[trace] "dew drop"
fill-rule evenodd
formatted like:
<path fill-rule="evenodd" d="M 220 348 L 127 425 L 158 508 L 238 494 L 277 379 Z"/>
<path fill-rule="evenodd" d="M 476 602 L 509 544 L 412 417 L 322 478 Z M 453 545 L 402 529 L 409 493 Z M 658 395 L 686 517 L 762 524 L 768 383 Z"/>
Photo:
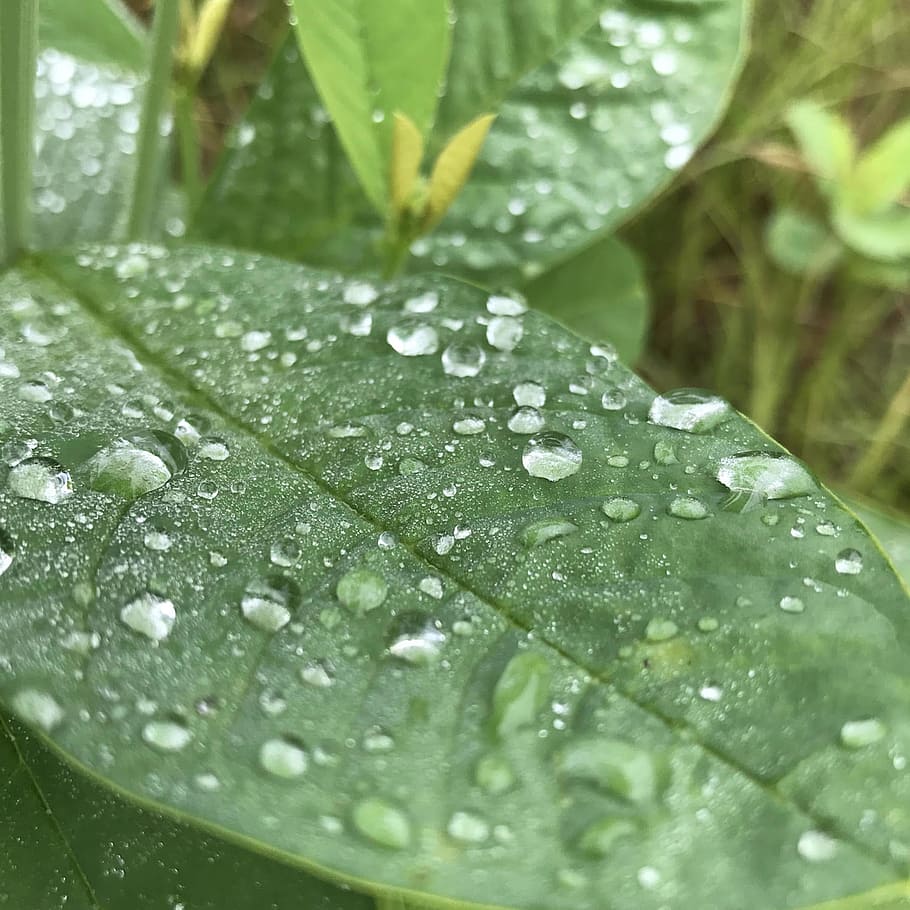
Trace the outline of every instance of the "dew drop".
<path fill-rule="evenodd" d="M 700 520 L 708 517 L 709 512 L 706 506 L 700 500 L 690 497 L 675 497 L 669 505 L 667 510 L 670 515 L 686 520 Z"/>
<path fill-rule="evenodd" d="M 13 562 L 13 556 L 14 550 L 13 545 L 10 539 L 2 529 L 0 529 L 0 575 L 3 575 L 10 567 Z"/>
<path fill-rule="evenodd" d="M 477 376 L 486 361 L 486 354 L 478 345 L 467 343 L 462 344 L 452 343 L 444 350 L 441 357 L 443 369 L 447 375 L 463 378 Z"/>
<path fill-rule="evenodd" d="M 520 319 L 508 316 L 497 316 L 490 320 L 486 330 L 486 337 L 489 344 L 498 350 L 505 352 L 511 352 L 520 342 L 524 332 L 523 325 Z"/>
<path fill-rule="evenodd" d="M 373 302 L 378 298 L 379 294 L 378 290 L 371 284 L 366 282 L 350 282 L 345 286 L 342 296 L 345 303 L 358 306 L 364 306 Z"/>
<path fill-rule="evenodd" d="M 632 520 L 639 516 L 641 512 L 641 508 L 637 502 L 626 498 L 617 497 L 605 501 L 602 506 L 602 510 L 607 517 L 615 522 L 627 522 Z"/>
<path fill-rule="evenodd" d="M 645 636 L 648 641 L 657 643 L 666 641 L 675 637 L 678 633 L 678 626 L 671 620 L 660 618 L 653 618 L 648 623 L 645 632 Z"/>
<path fill-rule="evenodd" d="M 592 736 L 587 736 L 570 743 L 558 754 L 556 764 L 557 771 L 561 777 L 592 784 L 604 791 L 636 804 L 647 804 L 656 802 L 664 784 L 662 764 L 649 752 L 626 741 Z"/>
<path fill-rule="evenodd" d="M 478 786 L 486 792 L 492 795 L 496 795 L 506 792 L 514 785 L 515 779 L 511 766 L 505 758 L 494 753 L 484 756 L 477 764 L 475 770 L 475 780 Z"/>
<path fill-rule="evenodd" d="M 786 612 L 797 614 L 804 612 L 805 606 L 803 601 L 798 597 L 787 595 L 781 598 L 779 602 L 780 609 Z"/>
<path fill-rule="evenodd" d="M 525 652 L 516 655 L 508 662 L 495 687 L 493 695 L 493 718 L 496 731 L 499 736 L 506 736 L 519 729 L 534 723 L 539 712 L 547 701 L 551 673 L 549 665 L 544 657 L 538 654 Z"/>
<path fill-rule="evenodd" d="M 835 569 L 839 574 L 852 575 L 857 575 L 861 573 L 863 568 L 863 558 L 861 553 L 855 549 L 850 548 L 840 551 L 837 555 L 835 561 Z"/>
<path fill-rule="evenodd" d="M 259 761 L 264 770 L 274 776 L 286 779 L 292 779 L 302 776 L 306 771 L 308 764 L 308 758 L 305 750 L 301 744 L 290 738 L 280 737 L 267 740 L 260 748 L 259 755 Z"/>
<path fill-rule="evenodd" d="M 532 381 L 526 381 L 515 384 L 512 391 L 513 398 L 517 405 L 521 407 L 525 407 L 542 408 L 546 403 L 546 391 L 542 385 Z"/>
<path fill-rule="evenodd" d="M 568 537 L 579 530 L 578 526 L 565 518 L 553 517 L 533 522 L 525 526 L 521 531 L 520 538 L 524 546 L 530 549 L 543 545 L 553 540 Z"/>
<path fill-rule="evenodd" d="M 353 809 L 352 820 L 355 827 L 364 837 L 381 846 L 393 849 L 406 849 L 411 841 L 411 822 L 405 813 L 387 801 L 376 797 L 361 800 Z"/>
<path fill-rule="evenodd" d="M 578 840 L 578 849 L 583 853 L 596 858 L 608 857 L 613 851 L 617 842 L 635 835 L 638 830 L 635 824 L 627 819 L 615 817 L 607 817 L 597 821 L 585 828 Z"/>
<path fill-rule="evenodd" d="M 522 457 L 522 464 L 529 475 L 553 481 L 557 481 L 575 474 L 579 471 L 582 463 L 582 451 L 570 437 L 556 432 L 548 432 L 532 437 L 525 446 Z"/>
<path fill-rule="evenodd" d="M 192 738 L 192 734 L 183 721 L 175 719 L 160 721 L 151 721 L 144 726 L 142 732 L 142 739 L 151 747 L 162 752 L 177 752 L 186 747 Z"/>
<path fill-rule="evenodd" d="M 264 578 L 253 579 L 247 586 L 241 600 L 241 610 L 244 617 L 254 625 L 267 632 L 276 632 L 285 626 L 290 620 L 298 595 L 298 589 L 294 582 L 280 575 L 271 575 Z"/>
<path fill-rule="evenodd" d="M 456 811 L 451 817 L 447 825 L 447 833 L 454 840 L 467 845 L 475 845 L 485 842 L 490 836 L 490 827 L 486 820 L 475 814 L 463 811 Z"/>
<path fill-rule="evenodd" d="M 838 842 L 826 834 L 816 830 L 807 830 L 800 837 L 797 844 L 797 851 L 802 858 L 810 862 L 824 862 L 833 859 L 838 852 Z"/>
<path fill-rule="evenodd" d="M 154 430 L 147 433 L 117 440 L 99 451 L 89 459 L 85 466 L 88 483 L 95 491 L 119 496 L 129 500 L 133 500 L 161 487 L 186 468 L 186 454 L 183 445 L 177 438 L 161 431 Z"/>
<path fill-rule="evenodd" d="M 517 316 L 521 315 L 527 311 L 527 306 L 525 302 L 517 298 L 499 294 L 490 296 L 487 301 L 486 306 L 489 313 L 495 316 Z"/>
<path fill-rule="evenodd" d="M 426 666 L 438 662 L 446 637 L 436 623 L 421 614 L 405 614 L 398 617 L 392 628 L 388 650 L 391 656 L 413 666 Z"/>
<path fill-rule="evenodd" d="M 652 424 L 676 429 L 691 433 L 706 433 L 730 418 L 732 413 L 729 403 L 722 398 L 697 389 L 680 389 L 656 397 L 650 407 L 648 419 Z"/>
<path fill-rule="evenodd" d="M 423 324 L 411 325 L 407 324 L 390 328 L 386 336 L 388 344 L 399 354 L 410 357 L 434 354 L 438 350 L 439 342 L 438 333 L 434 327 Z"/>
<path fill-rule="evenodd" d="M 53 504 L 58 504 L 73 494 L 71 475 L 55 461 L 49 458 L 33 457 L 24 460 L 13 466 L 9 473 L 7 481 L 10 491 L 18 497 Z"/>
<path fill-rule="evenodd" d="M 13 697 L 11 702 L 13 710 L 26 722 L 34 725 L 46 732 L 50 732 L 58 726 L 64 718 L 64 711 L 54 697 L 47 693 L 36 689 L 27 688 L 19 691 Z"/>
<path fill-rule="evenodd" d="M 475 417 L 464 417 L 453 422 L 453 431 L 459 435 L 476 435 L 485 431 L 486 425 L 483 419 Z"/>
<path fill-rule="evenodd" d="M 520 406 L 514 410 L 509 419 L 507 425 L 509 430 L 514 433 L 521 435 L 531 435 L 537 433 L 543 429 L 545 421 L 540 411 L 533 407 L 527 406 Z"/>
<path fill-rule="evenodd" d="M 841 742 L 847 749 L 859 749 L 877 742 L 883 739 L 887 732 L 885 724 L 877 718 L 870 718 L 845 722 L 841 728 L 840 735 Z"/>
<path fill-rule="evenodd" d="M 285 536 L 273 542 L 270 548 L 269 555 L 270 561 L 275 565 L 285 567 L 292 567 L 298 562 L 302 554 L 302 550 L 301 546 L 296 539 L 290 536 Z"/>
<path fill-rule="evenodd" d="M 378 607 L 385 601 L 388 591 L 388 586 L 384 578 L 374 571 L 364 568 L 356 568 L 347 572 L 339 581 L 336 588 L 336 596 L 343 605 L 357 614 L 363 614 Z"/>
<path fill-rule="evenodd" d="M 124 606 L 120 613 L 120 619 L 124 624 L 153 641 L 160 641 L 168 637 L 176 621 L 176 611 L 172 601 L 149 592 L 144 592 Z"/>
<path fill-rule="evenodd" d="M 799 462 L 790 456 L 782 453 L 745 452 L 721 458 L 716 476 L 718 481 L 736 494 L 750 498 L 780 500 L 804 496 L 816 492 L 817 484 L 808 470 Z"/>
<path fill-rule="evenodd" d="M 610 411 L 619 411 L 626 407 L 627 403 L 627 397 L 620 389 L 609 389 L 603 392 L 601 402 L 604 409 Z"/>

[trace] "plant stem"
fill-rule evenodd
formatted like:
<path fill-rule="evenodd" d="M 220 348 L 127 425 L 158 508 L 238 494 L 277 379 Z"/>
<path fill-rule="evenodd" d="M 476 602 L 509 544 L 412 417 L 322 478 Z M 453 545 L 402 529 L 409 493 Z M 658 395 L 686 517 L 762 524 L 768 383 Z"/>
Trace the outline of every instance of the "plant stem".
<path fill-rule="evenodd" d="M 177 90 L 175 102 L 175 114 L 183 188 L 187 196 L 188 214 L 191 218 L 197 207 L 201 194 L 202 184 L 199 137 L 194 112 L 194 90 L 190 87 L 183 87 Z"/>
<path fill-rule="evenodd" d="M 894 396 L 873 435 L 871 444 L 854 468 L 849 479 L 850 485 L 857 488 L 867 487 L 878 475 L 888 459 L 892 447 L 910 421 L 910 371 Z"/>
<path fill-rule="evenodd" d="M 0 193 L 2 199 L 3 247 L 0 251 L 0 265 L 11 263 L 28 246 L 30 229 L 33 149 L 34 145 L 34 85 L 37 51 L 37 0 L 0 0 L 0 118 L 0 159 L 2 170 Z"/>
<path fill-rule="evenodd" d="M 128 229 L 130 239 L 139 239 L 149 234 L 153 219 L 161 146 L 160 125 L 170 88 L 174 49 L 178 29 L 180 0 L 157 0 L 152 33 L 151 66 L 143 101 L 138 144 L 138 157 L 132 196 Z"/>

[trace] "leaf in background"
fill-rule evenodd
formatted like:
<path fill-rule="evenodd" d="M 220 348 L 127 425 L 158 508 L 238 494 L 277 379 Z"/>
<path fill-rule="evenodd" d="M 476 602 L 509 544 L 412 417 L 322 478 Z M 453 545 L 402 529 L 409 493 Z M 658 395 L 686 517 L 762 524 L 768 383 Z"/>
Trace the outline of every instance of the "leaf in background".
<path fill-rule="evenodd" d="M 298 38 L 310 72 L 338 131 L 339 137 L 369 199 L 381 214 L 387 210 L 387 184 L 390 167 L 390 125 L 395 111 L 408 115 L 423 135 L 430 128 L 438 97 L 438 91 L 448 59 L 450 23 L 447 0 L 396 0 L 392 3 L 374 3 L 361 0 L 294 0 Z"/>
<path fill-rule="evenodd" d="M 394 117 L 390 182 L 390 197 L 393 211 L 397 213 L 404 212 L 411 202 L 420 174 L 420 168 L 424 152 L 423 137 L 412 121 L 404 115 L 396 112 Z"/>
<path fill-rule="evenodd" d="M 39 7 L 39 40 L 42 48 L 51 48 L 73 56 L 83 62 L 115 67 L 133 73 L 141 72 L 147 63 L 147 46 L 143 30 L 120 0 L 81 0 L 41 0 Z"/>
<path fill-rule="evenodd" d="M 910 526 L 905 519 L 890 515 L 871 506 L 851 500 L 845 501 L 876 537 L 904 580 L 906 585 L 910 588 Z"/>
<path fill-rule="evenodd" d="M 842 253 L 842 247 L 824 223 L 801 211 L 787 207 L 781 207 L 772 214 L 766 229 L 766 243 L 768 252 L 775 264 L 786 271 L 799 276 L 810 275 L 821 275 L 828 272 L 836 264 Z"/>
<path fill-rule="evenodd" d="M 910 780 L 892 761 L 910 750 L 910 613 L 903 588 L 860 525 L 800 466 L 720 400 L 692 392 L 660 399 L 613 358 L 512 299 L 430 276 L 377 286 L 215 248 L 103 247 L 46 259 L 0 278 L 3 450 L 8 466 L 0 490 L 5 571 L 0 596 L 0 697 L 68 755 L 132 796 L 368 888 L 408 889 L 419 896 L 551 910 L 602 910 L 604 893 L 615 910 L 728 906 L 730 893 L 751 910 L 804 906 L 896 882 L 907 875 L 896 845 L 910 841 Z"/>
<path fill-rule="evenodd" d="M 894 126 L 861 156 L 847 186 L 847 192 L 851 209 L 858 212 L 875 212 L 898 203 L 910 188 L 910 117 Z"/>
<path fill-rule="evenodd" d="M 496 30 L 483 15 L 502 18 L 501 3 L 459 5 L 448 93 L 459 95 L 459 66 L 482 66 L 487 73 L 506 72 L 514 84 L 499 112 L 469 182 L 435 233 L 414 243 L 417 269 L 440 267 L 496 286 L 517 284 L 584 249 L 629 218 L 651 196 L 668 183 L 708 135 L 725 107 L 730 85 L 740 68 L 748 7 L 744 0 L 653 6 L 623 0 L 604 12 L 597 26 L 562 50 L 557 59 L 524 76 L 524 68 L 513 65 L 508 44 L 488 59 L 483 46 L 474 62 L 459 63 L 475 31 Z M 251 141 L 228 152 L 196 227 L 197 236 L 351 271 L 376 262 L 373 241 L 383 226 L 358 196 L 301 63 L 281 55 L 267 89 L 254 103 L 240 132 Z M 580 23 L 568 14 L 586 5 L 540 3 L 540 19 L 521 19 L 522 40 L 539 49 L 550 46 L 549 34 L 571 37 L 553 24 L 556 11 L 565 7 L 565 22 Z M 471 103 L 458 102 L 459 117 L 478 112 Z M 534 54 L 520 53 L 524 66 L 539 62 Z M 326 204 L 334 192 L 344 205 Z"/>
<path fill-rule="evenodd" d="M 832 215 L 832 223 L 843 242 L 857 252 L 873 259 L 888 262 L 898 262 L 910 258 L 910 210 L 897 206 L 882 213 L 858 214 L 844 206 L 837 206 Z"/>
<path fill-rule="evenodd" d="M 796 139 L 806 161 L 816 178 L 821 191 L 828 196 L 845 185 L 854 167 L 856 156 L 856 142 L 849 125 L 840 115 L 828 111 L 813 101 L 802 101 L 791 106 L 787 114 L 787 122 Z"/>
<path fill-rule="evenodd" d="M 524 288 L 529 302 L 534 308 L 550 315 L 589 341 L 611 343 L 624 363 L 634 364 L 642 352 L 648 325 L 648 295 L 640 265 L 634 253 L 618 239 L 609 237 L 566 262 L 553 268 Z"/>
<path fill-rule="evenodd" d="M 142 809 L 113 795 L 103 784 L 71 770 L 14 722 L 7 722 L 0 715 L 0 807 L 4 823 L 0 831 L 0 902 L 18 910 L 96 910 L 99 906 L 113 910 L 157 910 L 183 907 L 195 910 L 253 910 L 300 907 L 309 910 L 373 910 L 373 901 L 310 876 L 301 870 Z"/>

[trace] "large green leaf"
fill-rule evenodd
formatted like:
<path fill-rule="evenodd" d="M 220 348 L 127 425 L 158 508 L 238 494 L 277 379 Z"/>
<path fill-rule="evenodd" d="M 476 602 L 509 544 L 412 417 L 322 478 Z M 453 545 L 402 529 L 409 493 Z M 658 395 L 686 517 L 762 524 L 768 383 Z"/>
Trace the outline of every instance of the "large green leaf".
<path fill-rule="evenodd" d="M 910 522 L 877 509 L 870 505 L 850 501 L 849 505 L 876 537 L 907 584 L 910 588 Z"/>
<path fill-rule="evenodd" d="M 564 260 L 622 222 L 674 176 L 709 133 L 722 110 L 740 64 L 747 11 L 743 0 L 653 5 L 624 0 L 594 4 L 602 14 L 599 24 L 561 50 L 557 58 L 525 75 L 525 68 L 542 62 L 541 54 L 570 39 L 590 4 L 539 2 L 540 18 L 511 16 L 512 4 L 469 2 L 455 7 L 459 15 L 442 114 L 455 124 L 487 104 L 488 95 L 508 91 L 469 184 L 435 233 L 414 245 L 420 267 L 440 267 L 494 284 L 518 282 Z M 373 246 L 383 227 L 358 197 L 338 143 L 299 60 L 282 53 L 277 60 L 275 74 L 253 106 L 215 180 L 196 233 L 215 240 L 351 270 L 375 254 Z M 486 78 L 464 85 L 471 73 L 486 73 Z M 511 17 L 510 40 L 499 40 Z M 481 96 L 470 102 L 475 84 Z"/>
<path fill-rule="evenodd" d="M 106 787 L 70 770 L 17 725 L 0 718 L 0 804 L 5 822 L 0 832 L 0 902 L 18 910 L 98 910 L 159 910 L 163 907 L 199 910 L 254 910 L 301 907 L 310 910 L 369 910 L 373 904 L 367 899 L 308 876 L 304 872 L 151 813 L 114 796 Z"/>
<path fill-rule="evenodd" d="M 390 166 L 391 118 L 397 111 L 409 117 L 423 135 L 429 130 L 436 107 L 440 85 L 448 60 L 450 22 L 448 0 L 395 0 L 391 3 L 376 3 L 360 0 L 335 0 L 329 4 L 318 0 L 294 0 L 298 38 L 311 72 L 337 128 L 342 143 L 368 197 L 381 213 L 385 209 Z"/>
<path fill-rule="evenodd" d="M 0 494 L 5 569 L 0 604 L 1 698 L 74 760 L 134 797 L 370 891 L 388 888 L 485 905 L 582 910 L 667 907 L 794 908 L 881 888 L 904 894 L 910 836 L 908 598 L 860 524 L 797 463 L 716 398 L 660 399 L 609 355 L 514 301 L 445 279 L 417 278 L 386 286 L 346 280 L 274 260 L 209 249 L 132 246 L 57 256 L 2 279 L 3 423 L 8 470 Z M 543 435 L 524 435 L 542 419 Z"/>

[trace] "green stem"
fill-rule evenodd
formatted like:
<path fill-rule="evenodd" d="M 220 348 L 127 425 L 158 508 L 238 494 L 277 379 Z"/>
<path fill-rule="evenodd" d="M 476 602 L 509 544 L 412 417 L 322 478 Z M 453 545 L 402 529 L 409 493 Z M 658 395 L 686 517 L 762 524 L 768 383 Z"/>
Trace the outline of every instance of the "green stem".
<path fill-rule="evenodd" d="M 170 88 L 172 66 L 179 19 L 179 0 L 157 0 L 153 24 L 150 75 L 145 88 L 138 141 L 138 160 L 135 174 L 128 228 L 130 239 L 140 239 L 150 233 L 153 220 L 161 147 L 160 125 Z"/>
<path fill-rule="evenodd" d="M 37 51 L 37 0 L 0 0 L 0 158 L 2 173 L 0 180 L 0 197 L 2 201 L 2 249 L 0 253 L 0 264 L 9 264 L 27 248 L 30 229 L 34 127 L 34 85 Z"/>
<path fill-rule="evenodd" d="M 175 103 L 175 115 L 179 149 L 183 188 L 186 193 L 190 219 L 196 210 L 201 195 L 202 185 L 199 135 L 194 113 L 194 89 L 188 86 L 180 88 L 177 92 Z"/>

